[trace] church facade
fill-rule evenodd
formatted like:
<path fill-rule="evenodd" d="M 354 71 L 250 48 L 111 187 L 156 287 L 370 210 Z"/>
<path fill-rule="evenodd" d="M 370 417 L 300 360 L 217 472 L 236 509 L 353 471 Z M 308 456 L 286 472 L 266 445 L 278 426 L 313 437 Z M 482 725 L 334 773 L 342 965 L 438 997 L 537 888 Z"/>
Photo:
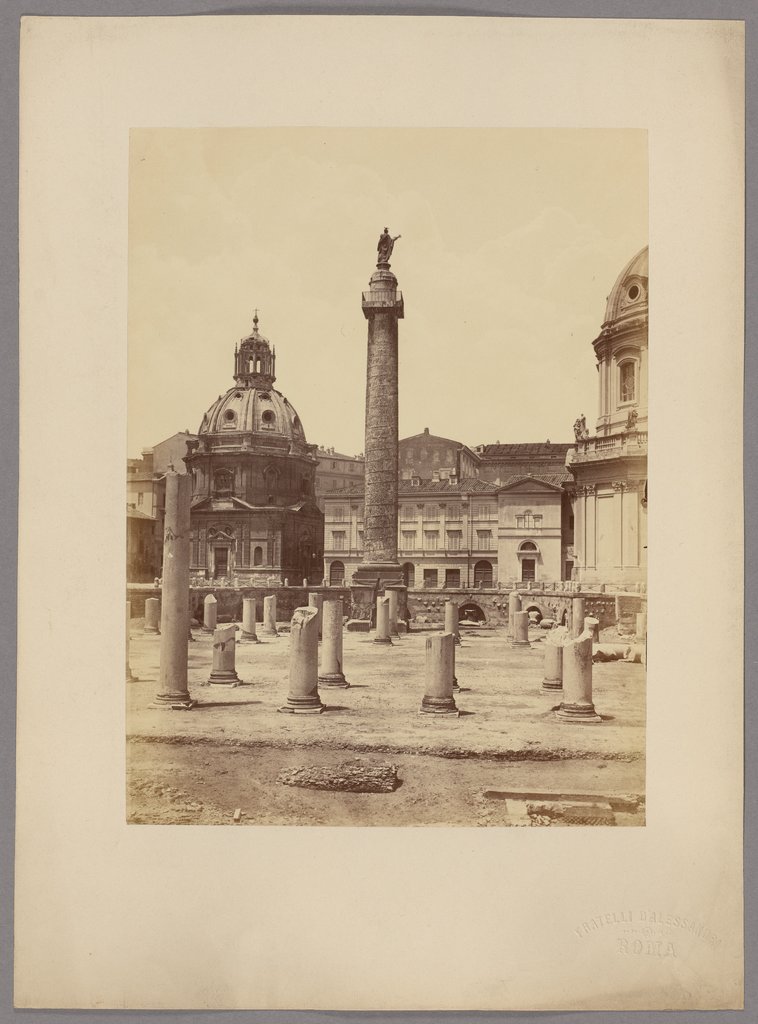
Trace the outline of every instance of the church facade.
<path fill-rule="evenodd" d="M 647 247 L 632 258 L 619 275 L 608 298 L 604 320 L 593 344 L 597 363 L 599 410 L 594 432 L 588 430 L 582 418 L 575 423 L 576 442 L 566 463 L 575 481 L 575 578 L 584 583 L 610 583 L 619 586 L 645 583 L 647 572 L 647 469 L 648 423 L 648 253 Z"/>
<path fill-rule="evenodd" d="M 288 580 L 293 583 L 321 581 L 323 561 L 323 516 L 315 502 L 315 479 L 318 462 L 316 445 L 308 444 L 299 416 L 286 397 L 274 387 L 276 354 L 269 341 L 259 331 L 257 313 L 252 332 L 235 349 L 234 386 L 218 397 L 204 415 L 195 440 L 188 441 L 185 462 L 192 479 L 191 524 L 191 572 L 194 577 L 252 585 Z"/>

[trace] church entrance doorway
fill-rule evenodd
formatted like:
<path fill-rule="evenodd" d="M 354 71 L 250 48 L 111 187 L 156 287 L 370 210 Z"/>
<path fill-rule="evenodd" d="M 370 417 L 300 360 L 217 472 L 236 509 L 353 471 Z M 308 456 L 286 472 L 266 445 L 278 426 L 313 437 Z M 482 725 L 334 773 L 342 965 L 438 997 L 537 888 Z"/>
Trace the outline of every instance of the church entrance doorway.
<path fill-rule="evenodd" d="M 524 558 L 521 560 L 522 570 L 522 581 L 535 581 L 535 569 L 536 563 L 535 559 Z"/>
<path fill-rule="evenodd" d="M 228 547 L 216 547 L 214 550 L 214 579 L 228 575 L 229 561 L 229 551 Z"/>

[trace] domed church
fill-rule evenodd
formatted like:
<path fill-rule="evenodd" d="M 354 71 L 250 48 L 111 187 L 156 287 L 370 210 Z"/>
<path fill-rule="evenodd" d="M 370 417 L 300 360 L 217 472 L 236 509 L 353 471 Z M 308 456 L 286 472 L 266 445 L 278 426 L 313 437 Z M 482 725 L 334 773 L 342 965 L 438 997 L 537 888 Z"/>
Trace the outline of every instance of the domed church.
<path fill-rule="evenodd" d="M 276 354 L 268 339 L 259 332 L 257 310 L 252 332 L 235 347 L 234 385 L 213 403 L 203 417 L 196 440 L 188 441 L 185 462 L 193 482 L 191 509 L 191 574 L 227 581 L 235 578 L 244 584 L 268 583 L 272 577 L 300 584 L 302 580 L 321 581 L 323 563 L 323 517 L 314 499 L 317 445 L 308 444 L 299 416 L 286 397 L 274 387 Z"/>
<path fill-rule="evenodd" d="M 621 271 L 607 299 L 605 315 L 599 334 L 593 342 L 598 374 L 598 413 L 594 434 L 587 429 L 584 415 L 574 423 L 575 447 L 568 452 L 567 467 L 576 480 L 574 507 L 575 578 L 584 583 L 640 584 L 646 581 L 647 561 L 648 352 L 648 247 L 636 254 Z"/>

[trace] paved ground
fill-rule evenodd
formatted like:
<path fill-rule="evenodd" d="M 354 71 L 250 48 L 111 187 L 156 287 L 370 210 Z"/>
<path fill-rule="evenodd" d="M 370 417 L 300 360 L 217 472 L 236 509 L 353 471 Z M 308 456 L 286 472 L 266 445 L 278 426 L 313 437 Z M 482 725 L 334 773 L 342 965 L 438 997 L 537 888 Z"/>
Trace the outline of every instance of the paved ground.
<path fill-rule="evenodd" d="M 456 698 L 462 717 L 441 719 L 418 715 L 423 689 L 424 633 L 405 635 L 390 648 L 374 645 L 367 634 L 344 634 L 344 669 L 351 688 L 321 691 L 329 710 L 319 716 L 293 716 L 276 713 L 287 694 L 288 636 L 253 645 L 237 645 L 237 670 L 245 685 L 234 688 L 204 686 L 211 665 L 211 641 L 200 633 L 189 649 L 189 686 L 199 706 L 190 712 L 148 708 L 157 687 L 160 638 L 142 634 L 140 620 L 132 621 L 131 667 L 141 681 L 127 685 L 129 816 L 131 821 L 228 823 L 236 807 L 242 809 L 242 823 L 385 824 L 576 824 L 575 804 L 544 804 L 550 794 L 644 795 L 645 676 L 642 665 L 614 662 L 594 665 L 594 700 L 603 723 L 585 726 L 558 722 L 550 711 L 560 697 L 542 692 L 542 632 L 533 632 L 534 646 L 526 650 L 510 648 L 501 630 L 470 630 L 457 650 L 456 673 L 463 690 Z M 391 794 L 348 794 L 295 789 L 276 782 L 281 767 L 336 763 L 358 757 L 367 763 L 396 763 L 402 784 Z M 578 815 L 596 824 L 642 824 L 644 804 L 608 810 L 607 806 Z"/>

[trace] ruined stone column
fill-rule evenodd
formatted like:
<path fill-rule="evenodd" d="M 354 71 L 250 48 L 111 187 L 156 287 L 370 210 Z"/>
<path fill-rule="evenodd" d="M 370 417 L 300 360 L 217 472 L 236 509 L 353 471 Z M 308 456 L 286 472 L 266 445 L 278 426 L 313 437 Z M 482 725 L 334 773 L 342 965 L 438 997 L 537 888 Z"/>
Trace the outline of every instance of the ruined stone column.
<path fill-rule="evenodd" d="M 343 671 L 343 612 L 342 599 L 338 597 L 325 597 L 321 610 L 322 626 L 321 664 L 318 676 L 318 683 L 325 686 L 347 688 L 349 684 L 346 680 Z"/>
<path fill-rule="evenodd" d="M 315 607 L 317 611 L 317 627 L 319 639 L 322 638 L 323 627 L 322 618 L 323 595 L 319 593 L 310 593 L 308 596 L 308 605 L 311 607 Z"/>
<path fill-rule="evenodd" d="M 149 634 L 159 634 L 160 631 L 159 626 L 161 613 L 160 608 L 160 600 L 157 598 L 148 598 L 145 602 L 145 619 L 143 632 Z"/>
<path fill-rule="evenodd" d="M 562 662 L 563 648 L 556 642 L 551 642 L 549 638 L 544 645 L 545 656 L 544 663 L 544 676 L 542 684 L 542 689 L 548 691 L 553 691 L 562 689 L 563 684 L 562 677 Z"/>
<path fill-rule="evenodd" d="M 385 595 L 389 603 L 388 607 L 389 621 L 389 631 L 391 635 L 398 636 L 398 594 L 396 590 L 392 589 L 387 589 Z"/>
<path fill-rule="evenodd" d="M 213 594 L 208 594 L 204 600 L 204 616 L 203 625 L 201 631 L 205 634 L 212 634 L 216 628 L 217 620 L 217 600 Z"/>
<path fill-rule="evenodd" d="M 528 612 L 524 611 L 517 611 L 514 615 L 514 620 L 512 638 L 510 642 L 511 646 L 522 647 L 531 647 L 528 637 L 528 627 L 529 623 Z"/>
<path fill-rule="evenodd" d="M 444 623 L 444 629 L 445 633 L 452 633 L 454 637 L 454 642 L 456 646 L 460 645 L 458 606 L 455 601 L 449 600 L 445 602 L 444 610 L 445 614 Z"/>
<path fill-rule="evenodd" d="M 577 638 L 582 632 L 584 627 L 585 611 L 585 605 L 584 598 L 578 597 L 572 598 L 570 633 L 571 638 Z"/>
<path fill-rule="evenodd" d="M 154 701 L 155 705 L 192 708 L 196 703 L 189 694 L 187 673 L 189 618 L 190 506 L 192 482 L 188 474 L 178 474 L 170 467 L 165 476 L 166 486 L 164 532 L 159 690 Z"/>
<path fill-rule="evenodd" d="M 563 700 L 555 714 L 560 720 L 588 724 L 602 722 L 596 712 L 592 700 L 592 636 L 590 631 L 583 631 L 579 637 L 569 639 L 563 646 Z"/>
<path fill-rule="evenodd" d="M 241 642 L 250 643 L 259 643 L 256 631 L 256 603 L 254 597 L 243 597 L 242 623 Z"/>
<path fill-rule="evenodd" d="M 389 598 L 385 597 L 378 597 L 376 607 L 376 633 L 374 639 L 374 643 L 389 644 L 392 642 L 389 634 Z"/>
<path fill-rule="evenodd" d="M 453 694 L 454 664 L 454 636 L 450 633 L 442 633 L 426 638 L 425 691 L 420 709 L 420 713 L 431 714 L 459 715 Z"/>
<path fill-rule="evenodd" d="M 295 714 L 316 714 L 325 711 L 318 692 L 318 656 L 317 611 L 313 606 L 296 608 L 291 623 L 289 673 L 289 691 L 286 704 L 278 709 L 280 712 Z"/>
<path fill-rule="evenodd" d="M 514 618 L 516 613 L 521 611 L 521 598 L 515 591 L 511 591 L 508 600 L 508 635 L 513 639 L 514 631 Z"/>
<path fill-rule="evenodd" d="M 638 638 L 642 637 L 646 637 L 647 631 L 647 614 L 645 610 L 636 614 L 636 619 L 635 634 Z"/>
<path fill-rule="evenodd" d="M 130 666 L 130 634 L 131 612 L 131 603 L 127 601 L 126 608 L 126 636 L 125 657 L 126 679 L 126 683 L 139 681 L 137 676 L 133 675 Z"/>
<path fill-rule="evenodd" d="M 587 631 L 591 632 L 593 641 L 595 643 L 599 643 L 599 620 L 592 616 L 585 616 L 583 627 L 583 631 Z"/>
<path fill-rule="evenodd" d="M 390 269 L 387 252 L 384 251 L 369 282 L 369 290 L 363 293 L 362 306 L 368 325 L 366 404 L 365 410 L 364 543 L 363 561 L 357 568 L 354 579 L 357 585 L 373 586 L 377 583 L 381 591 L 387 583 L 403 583 L 397 552 L 398 462 L 398 320 L 404 317 L 403 294 L 397 290 L 397 279 Z"/>
<path fill-rule="evenodd" d="M 263 607 L 263 620 L 262 627 L 260 631 L 261 635 L 270 637 L 279 635 L 276 625 L 276 595 L 264 596 Z"/>
<path fill-rule="evenodd" d="M 215 629 L 213 637 L 212 660 L 212 669 L 208 681 L 209 685 L 227 685 L 236 686 L 240 683 L 235 664 L 236 628 L 234 624 Z"/>

